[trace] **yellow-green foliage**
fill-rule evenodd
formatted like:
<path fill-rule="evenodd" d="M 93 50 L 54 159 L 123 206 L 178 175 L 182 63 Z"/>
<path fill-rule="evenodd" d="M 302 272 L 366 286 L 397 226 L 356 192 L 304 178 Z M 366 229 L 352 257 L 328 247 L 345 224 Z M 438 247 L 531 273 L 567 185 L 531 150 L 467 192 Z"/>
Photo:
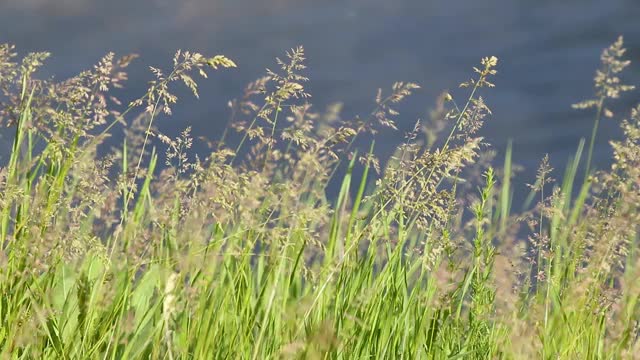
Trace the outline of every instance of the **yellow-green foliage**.
<path fill-rule="evenodd" d="M 20 61 L 11 45 L 0 46 L 0 123 L 14 132 L 12 153 L 0 171 L 0 354 L 3 359 L 214 359 L 222 358 L 409 359 L 497 358 L 632 359 L 640 352 L 638 337 L 640 259 L 636 251 L 640 216 L 640 105 L 621 123 L 626 137 L 613 143 L 614 157 L 610 171 L 595 171 L 590 163 L 600 116 L 614 117 L 605 103 L 630 89 L 616 77 L 626 66 L 622 38 L 603 53 L 603 68 L 595 77 L 596 98 L 576 106 L 597 109 L 583 182 L 576 181 L 584 142 L 580 143 L 562 181 L 555 184 L 547 156 L 542 162 L 532 192 L 539 203 L 524 213 L 512 214 L 512 168 L 510 147 L 501 170 L 487 165 L 495 154 L 477 133 L 491 112 L 487 103 L 498 66 L 497 57 L 483 58 L 472 79 L 461 84 L 464 102 L 445 92 L 439 97 L 428 123 L 418 122 L 384 167 L 371 149 L 355 151 L 356 138 L 370 137 L 382 128 L 395 128 L 401 102 L 421 88 L 415 83 L 395 83 L 388 93 L 379 89 L 369 113 L 355 119 L 342 119 L 340 103 L 318 112 L 309 102 L 303 47 L 292 49 L 275 69 L 247 86 L 244 95 L 230 103 L 232 119 L 205 157 L 195 156 L 190 126 L 174 138 L 158 132 L 156 124 L 172 115 L 176 87 L 184 85 L 197 97 L 196 73 L 203 77 L 237 66 L 224 56 L 209 56 L 178 50 L 169 69 L 150 67 L 153 77 L 146 94 L 124 106 L 111 91 L 125 85 L 127 65 L 136 57 L 107 54 L 94 68 L 62 82 L 38 79 L 37 72 L 50 54 L 29 54 Z M 121 145 L 110 149 L 105 141 L 116 127 L 124 127 Z M 339 193 L 327 198 L 327 188 L 338 180 Z"/>

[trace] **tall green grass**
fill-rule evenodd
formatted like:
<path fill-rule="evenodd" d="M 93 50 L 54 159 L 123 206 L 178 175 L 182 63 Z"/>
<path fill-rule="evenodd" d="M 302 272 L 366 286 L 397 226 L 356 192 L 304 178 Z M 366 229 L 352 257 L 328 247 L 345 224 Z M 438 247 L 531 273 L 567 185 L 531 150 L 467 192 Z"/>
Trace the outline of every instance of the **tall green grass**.
<path fill-rule="evenodd" d="M 16 129 L 8 164 L 0 170 L 0 354 L 6 359 L 256 359 L 279 358 L 341 359 L 388 358 L 429 359 L 493 358 L 632 359 L 640 352 L 638 337 L 640 265 L 636 251 L 640 218 L 640 107 L 632 110 L 630 118 L 622 122 L 625 138 L 613 143 L 613 167 L 607 171 L 595 171 L 590 161 L 600 116 L 614 116 L 604 103 L 629 89 L 616 76 L 627 64 L 621 39 L 603 53 L 603 70 L 596 74 L 596 98 L 577 107 L 595 107 L 597 114 L 586 162 L 582 161 L 585 141 L 580 142 L 560 182 L 554 182 L 547 157 L 543 160 L 524 211 L 514 215 L 511 144 L 504 155 L 504 164 L 497 170 L 482 161 L 491 151 L 476 134 L 491 111 L 486 104 L 499 61 L 494 57 L 484 58 L 471 79 L 461 85 L 462 102 L 447 92 L 440 97 L 429 122 L 417 124 L 384 167 L 376 157 L 374 145 L 364 152 L 354 148 L 356 137 L 368 137 L 382 127 L 394 128 L 400 102 L 420 88 L 414 83 L 395 83 L 389 93 L 378 91 L 367 117 L 343 120 L 337 105 L 319 113 L 308 103 L 303 48 L 292 49 L 273 72 L 246 87 L 244 95 L 231 102 L 232 120 L 206 158 L 195 157 L 190 127 L 173 139 L 159 132 L 154 124 L 171 115 L 175 87 L 181 83 L 198 96 L 194 75 L 236 66 L 224 56 L 207 57 L 193 52 L 178 52 L 168 70 L 154 69 L 148 92 L 126 106 L 111 97 L 111 90 L 123 85 L 131 56 L 118 59 L 110 53 L 93 69 L 61 82 L 38 80 L 35 75 L 49 54 L 30 54 L 19 61 L 11 46 L 0 46 L 0 87 L 3 91 L 2 122 Z M 126 128 L 120 147 L 108 147 L 108 135 L 118 125 Z M 326 197 L 327 185 L 343 173 L 337 197 Z M 584 165 L 587 177 L 578 180 L 579 167 Z M 233 131 L 241 135 L 234 145 Z"/>

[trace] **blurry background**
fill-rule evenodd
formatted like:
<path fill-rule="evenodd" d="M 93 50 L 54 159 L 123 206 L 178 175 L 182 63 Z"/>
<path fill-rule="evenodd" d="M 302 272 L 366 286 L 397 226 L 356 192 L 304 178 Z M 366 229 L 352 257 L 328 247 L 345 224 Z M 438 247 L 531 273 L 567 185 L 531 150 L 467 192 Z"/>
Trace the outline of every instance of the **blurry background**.
<path fill-rule="evenodd" d="M 538 162 L 548 151 L 559 176 L 569 155 L 575 151 L 580 137 L 589 138 L 593 120 L 593 112 L 571 110 L 571 104 L 592 96 L 592 79 L 602 50 L 623 34 L 629 57 L 634 63 L 623 75 L 627 82 L 640 86 L 640 0 L 464 0 L 70 0 L 0 0 L 0 42 L 15 43 L 20 53 L 45 50 L 54 53 L 46 68 L 59 79 L 73 75 L 93 65 L 109 50 L 121 55 L 133 52 L 142 55 L 131 69 L 127 93 L 132 98 L 143 93 L 150 78 L 146 65 L 168 68 L 175 49 L 195 50 L 207 55 L 224 54 L 237 62 L 239 69 L 219 72 L 201 83 L 201 101 L 183 93 L 172 118 L 162 118 L 158 126 L 173 134 L 192 124 L 194 134 L 217 139 L 228 119 L 227 101 L 241 95 L 244 85 L 264 74 L 265 67 L 274 67 L 274 58 L 294 46 L 303 45 L 307 53 L 312 101 L 318 111 L 334 101 L 345 102 L 345 117 L 370 112 L 377 87 L 389 89 L 394 81 L 415 81 L 424 87 L 400 109 L 399 132 L 383 132 L 377 138 L 379 155 L 385 158 L 418 118 L 426 119 L 438 93 L 446 89 L 452 89 L 472 75 L 471 69 L 483 56 L 496 55 L 500 60 L 495 89 L 485 94 L 493 113 L 482 133 L 498 152 L 498 161 L 502 161 L 504 148 L 510 138 L 514 143 L 514 160 L 528 169 L 519 182 L 531 182 Z M 619 135 L 618 122 L 640 98 L 636 90 L 615 104 L 617 120 L 605 119 L 601 126 L 593 160 L 601 167 L 606 166 L 611 153 L 608 139 Z M 467 93 L 454 92 L 460 99 Z M 6 152 L 7 136 L 1 149 Z"/>

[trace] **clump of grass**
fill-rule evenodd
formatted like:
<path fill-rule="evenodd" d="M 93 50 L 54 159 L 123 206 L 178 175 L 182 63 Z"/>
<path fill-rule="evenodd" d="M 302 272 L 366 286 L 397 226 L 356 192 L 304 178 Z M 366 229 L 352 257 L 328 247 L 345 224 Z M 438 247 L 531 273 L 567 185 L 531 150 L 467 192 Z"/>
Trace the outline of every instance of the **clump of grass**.
<path fill-rule="evenodd" d="M 613 142 L 613 167 L 608 171 L 593 172 L 589 165 L 600 114 L 611 115 L 603 103 L 629 88 L 614 76 L 627 66 L 621 39 L 605 52 L 596 81 L 597 99 L 579 107 L 596 107 L 598 113 L 586 163 L 588 177 L 580 184 L 575 181 L 584 143 L 580 145 L 561 182 L 552 182 L 548 158 L 543 160 L 531 193 L 540 197 L 537 205 L 521 214 L 511 214 L 513 166 L 509 147 L 501 170 L 487 164 L 495 154 L 477 133 L 491 112 L 486 102 L 499 61 L 494 57 L 483 58 L 472 79 L 462 84 L 463 102 L 444 92 L 427 123 L 418 122 L 386 164 L 375 157 L 374 146 L 364 152 L 354 148 L 356 138 L 374 135 L 381 127 L 394 128 L 401 102 L 420 88 L 416 83 L 396 82 L 388 94 L 379 89 L 370 112 L 354 121 L 341 119 L 338 104 L 323 112 L 315 110 L 306 89 L 304 48 L 293 48 L 274 70 L 249 85 L 242 97 L 231 102 L 232 120 L 205 158 L 192 153 L 193 139 L 188 125 L 176 139 L 159 132 L 154 124 L 172 114 L 177 82 L 199 96 L 193 74 L 236 67 L 230 58 L 178 51 L 169 70 L 151 67 L 154 78 L 145 94 L 125 107 L 110 92 L 126 81 L 125 67 L 136 57 L 108 54 L 93 69 L 61 82 L 35 78 L 49 53 L 30 54 L 19 60 L 12 46 L 0 46 L 1 122 L 16 129 L 9 161 L 0 170 L 0 352 L 3 358 L 171 358 L 435 358 L 634 358 L 640 349 L 636 244 L 640 214 L 640 107 L 632 110 L 630 119 L 621 122 L 626 138 Z M 108 148 L 104 142 L 116 125 L 126 127 L 121 147 Z M 341 180 L 338 196 L 326 196 L 330 181 Z M 342 179 L 335 179 L 341 167 L 347 167 Z M 574 185 L 580 187 L 579 195 L 572 197 Z"/>

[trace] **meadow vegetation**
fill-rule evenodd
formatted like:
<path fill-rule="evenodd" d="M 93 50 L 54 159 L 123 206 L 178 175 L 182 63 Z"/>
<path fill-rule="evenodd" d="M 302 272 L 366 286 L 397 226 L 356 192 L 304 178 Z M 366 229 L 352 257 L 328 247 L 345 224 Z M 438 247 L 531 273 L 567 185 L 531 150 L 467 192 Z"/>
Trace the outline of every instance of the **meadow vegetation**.
<path fill-rule="evenodd" d="M 113 90 L 125 86 L 127 65 L 136 57 L 108 54 L 93 69 L 61 82 L 36 76 L 50 54 L 37 52 L 19 58 L 11 45 L 0 46 L 0 123 L 13 131 L 13 146 L 0 170 L 0 352 L 2 359 L 259 359 L 282 358 L 337 359 L 497 359 L 634 359 L 640 355 L 639 327 L 640 263 L 637 247 L 640 218 L 640 105 L 626 114 L 613 114 L 608 104 L 630 89 L 618 76 L 628 64 L 621 38 L 602 53 L 602 68 L 596 72 L 594 98 L 574 106 L 596 116 L 592 136 L 580 142 L 559 181 L 546 156 L 542 161 L 524 211 L 513 212 L 513 169 L 510 148 L 500 160 L 477 133 L 491 113 L 487 104 L 498 65 L 497 57 L 485 57 L 456 93 L 467 94 L 459 100 L 446 91 L 437 100 L 428 122 L 417 122 L 389 161 L 377 160 L 374 143 L 362 150 L 355 146 L 384 128 L 396 128 L 401 102 L 420 87 L 403 81 L 374 96 L 371 111 L 355 119 L 342 119 L 339 103 L 320 112 L 309 103 L 303 48 L 295 48 L 230 104 L 231 119 L 221 138 L 211 142 L 207 155 L 195 154 L 189 124 L 176 139 L 159 132 L 156 123 L 170 119 L 177 89 L 185 86 L 198 97 L 197 76 L 206 77 L 237 66 L 227 57 L 178 51 L 168 69 L 152 68 L 148 92 L 127 104 L 113 97 Z M 620 118 L 625 137 L 612 142 L 613 157 L 610 169 L 595 169 L 590 163 L 601 117 Z M 329 183 L 339 183 L 335 196 L 327 196 Z M 106 140 L 120 127 L 125 136 Z"/>

